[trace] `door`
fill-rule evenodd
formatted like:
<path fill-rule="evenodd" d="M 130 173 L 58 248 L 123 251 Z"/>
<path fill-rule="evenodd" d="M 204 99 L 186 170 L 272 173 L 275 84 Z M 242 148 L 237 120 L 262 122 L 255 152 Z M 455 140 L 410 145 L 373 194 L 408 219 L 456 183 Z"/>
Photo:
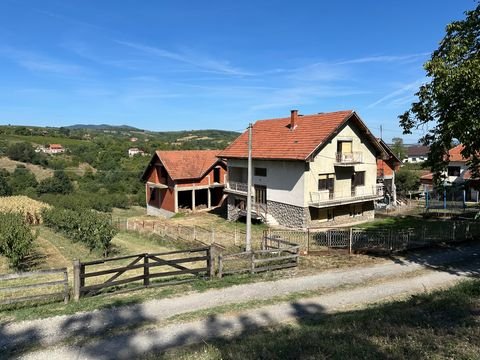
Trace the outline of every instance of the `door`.
<path fill-rule="evenodd" d="M 254 186 L 255 190 L 255 202 L 259 204 L 266 204 L 267 202 L 266 198 L 266 193 L 267 191 L 266 186 L 256 185 Z"/>

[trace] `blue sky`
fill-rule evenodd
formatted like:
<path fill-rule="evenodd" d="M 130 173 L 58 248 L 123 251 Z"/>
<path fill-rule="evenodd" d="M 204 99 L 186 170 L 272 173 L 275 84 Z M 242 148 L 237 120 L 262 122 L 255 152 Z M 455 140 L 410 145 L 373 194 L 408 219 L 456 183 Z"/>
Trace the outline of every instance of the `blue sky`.
<path fill-rule="evenodd" d="M 211 0 L 207 1 L 99 0 L 0 0 L 0 123 L 58 126 L 80 123 L 126 124 L 152 130 L 212 129 L 241 130 L 257 119 L 289 116 L 289 109 L 297 109 L 304 114 L 349 109 L 356 110 L 375 134 L 379 135 L 380 124 L 384 129 L 383 136 L 387 141 L 401 134 L 396 117 L 408 108 L 418 87 L 426 79 L 422 66 L 443 36 L 446 23 L 463 18 L 463 12 L 476 6 L 474 0 L 332 1 L 249 1 Z M 404 136 L 406 142 L 414 142 L 424 131 L 420 130 L 412 136 Z"/>

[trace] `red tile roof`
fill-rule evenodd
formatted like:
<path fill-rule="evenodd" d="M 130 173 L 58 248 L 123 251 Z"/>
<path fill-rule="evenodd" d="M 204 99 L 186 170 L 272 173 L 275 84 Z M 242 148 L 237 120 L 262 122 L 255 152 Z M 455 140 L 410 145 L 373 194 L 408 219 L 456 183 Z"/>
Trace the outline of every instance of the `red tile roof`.
<path fill-rule="evenodd" d="M 156 154 L 173 180 L 186 179 L 197 179 L 202 178 L 209 169 L 219 161 L 217 157 L 219 150 L 183 150 L 181 151 L 156 151 Z"/>
<path fill-rule="evenodd" d="M 49 147 L 51 149 L 63 149 L 63 146 L 60 144 L 50 144 Z"/>
<path fill-rule="evenodd" d="M 460 162 L 465 162 L 469 160 L 467 159 L 466 159 L 462 156 L 461 152 L 463 151 L 464 147 L 462 144 L 460 144 L 449 150 L 448 155 L 448 159 L 449 161 Z"/>
<path fill-rule="evenodd" d="M 301 160 L 305 160 L 339 128 L 354 115 L 358 120 L 362 127 L 367 128 L 352 110 L 342 111 L 303 116 L 298 114 L 295 122 L 295 126 L 293 130 L 290 129 L 290 117 L 257 121 L 253 126 L 252 133 L 252 157 L 258 159 Z M 224 151 L 220 152 L 219 157 L 230 158 L 247 158 L 248 154 L 248 130 L 241 135 L 229 146 Z M 380 146 L 375 138 L 371 136 L 374 144 L 378 147 Z"/>

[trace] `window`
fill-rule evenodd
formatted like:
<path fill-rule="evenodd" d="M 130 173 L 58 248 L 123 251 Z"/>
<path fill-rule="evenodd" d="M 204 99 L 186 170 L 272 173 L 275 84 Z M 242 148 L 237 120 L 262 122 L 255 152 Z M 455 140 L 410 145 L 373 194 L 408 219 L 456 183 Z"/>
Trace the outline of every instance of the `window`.
<path fill-rule="evenodd" d="M 340 153 L 352 153 L 352 142 L 351 140 L 349 141 L 338 141 L 337 144 L 337 152 Z"/>
<path fill-rule="evenodd" d="M 266 177 L 267 175 L 267 169 L 265 168 L 259 168 L 255 167 L 254 170 L 254 175 L 257 176 Z"/>
<path fill-rule="evenodd" d="M 456 176 L 454 177 L 460 176 L 460 167 L 458 166 L 449 166 L 448 169 L 448 176 Z"/>
<path fill-rule="evenodd" d="M 365 172 L 363 171 L 361 172 L 357 172 L 352 175 L 352 187 L 360 186 L 364 186 L 365 184 Z"/>
<path fill-rule="evenodd" d="M 320 176 L 319 174 L 318 189 L 320 191 L 325 190 L 329 190 L 332 192 L 333 192 L 334 186 L 334 179 L 335 175 L 333 174 L 321 174 Z"/>

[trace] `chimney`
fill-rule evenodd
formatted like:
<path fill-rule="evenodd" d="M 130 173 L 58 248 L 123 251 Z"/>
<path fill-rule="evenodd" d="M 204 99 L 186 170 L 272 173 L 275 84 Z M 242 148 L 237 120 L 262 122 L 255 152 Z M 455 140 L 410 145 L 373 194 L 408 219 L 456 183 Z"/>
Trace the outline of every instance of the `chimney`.
<path fill-rule="evenodd" d="M 291 115 L 290 130 L 292 130 L 293 131 L 296 125 L 296 121 L 298 116 L 298 110 L 291 110 Z"/>

